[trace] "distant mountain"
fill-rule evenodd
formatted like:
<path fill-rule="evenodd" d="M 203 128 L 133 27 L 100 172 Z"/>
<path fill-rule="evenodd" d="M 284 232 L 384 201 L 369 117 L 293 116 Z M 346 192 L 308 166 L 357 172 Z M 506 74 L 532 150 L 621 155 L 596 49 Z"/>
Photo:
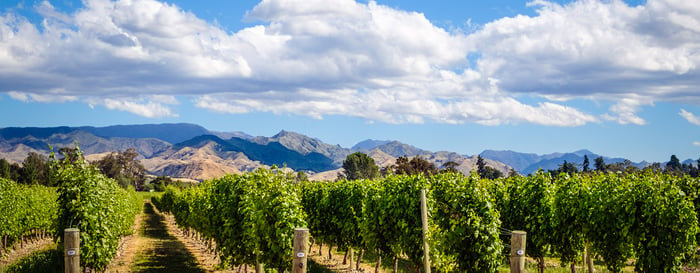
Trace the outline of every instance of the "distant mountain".
<path fill-rule="evenodd" d="M 588 156 L 589 162 L 589 168 L 594 168 L 594 159 L 601 156 L 586 149 L 567 153 L 556 153 L 541 155 L 530 153 L 522 153 L 511 151 L 502 151 L 486 150 L 479 154 L 484 158 L 502 162 L 512 167 L 521 174 L 529 174 L 541 169 L 545 170 L 556 169 L 565 161 L 576 164 L 581 169 L 584 160 L 584 156 Z M 606 164 L 623 162 L 627 159 L 621 158 L 613 158 L 602 156 Z M 642 169 L 650 163 L 644 162 L 632 163 L 632 165 Z"/>
<path fill-rule="evenodd" d="M 512 167 L 517 171 L 521 173 L 531 165 L 538 162 L 542 160 L 542 156 L 532 153 L 522 153 L 511 151 L 502 151 L 486 150 L 479 154 L 483 158 L 497 161 L 502 162 Z"/>
<path fill-rule="evenodd" d="M 355 144 L 352 148 L 351 146 L 351 150 L 356 151 L 370 150 L 378 146 L 379 146 L 390 143 L 392 141 L 386 140 L 376 140 L 368 139 Z"/>
<path fill-rule="evenodd" d="M 223 148 L 228 145 L 225 141 L 213 136 L 209 137 L 205 136 L 199 136 L 192 140 L 172 146 L 168 149 L 150 158 L 142 160 L 143 165 L 151 174 L 199 180 L 211 179 L 222 176 L 226 174 L 239 174 L 243 172 L 252 171 L 264 165 L 260 162 L 251 160 L 242 152 L 231 151 Z"/>
<path fill-rule="evenodd" d="M 331 159 L 317 152 L 311 152 L 304 154 L 286 147 L 279 142 L 270 142 L 263 144 L 239 138 L 232 138 L 228 140 L 223 140 L 213 135 L 202 135 L 173 146 L 174 149 L 180 149 L 187 147 L 199 148 L 210 143 L 215 143 L 218 150 L 222 152 L 240 152 L 244 154 L 252 160 L 258 161 L 267 166 L 276 165 L 280 167 L 285 166 L 297 170 L 308 170 L 318 172 L 330 170 L 335 168 Z"/>
<path fill-rule="evenodd" d="M 44 130 L 37 130 L 33 128 L 23 131 L 18 128 L 8 128 L 0 129 L 0 156 L 14 162 L 21 162 L 26 157 L 26 153 L 24 154 L 13 152 L 17 147 L 21 147 L 28 152 L 35 152 L 41 154 L 50 154 L 49 146 L 53 147 L 56 151 L 62 147 L 72 147 L 77 142 L 84 154 L 94 154 L 115 151 L 121 151 L 131 148 L 135 148 L 138 153 L 145 157 L 149 157 L 156 153 L 168 148 L 170 144 L 162 140 L 151 138 L 100 137 L 88 132 L 76 129 L 66 130 L 67 127 L 57 127 L 55 128 L 41 128 Z"/>
<path fill-rule="evenodd" d="M 267 145 L 271 143 L 278 143 L 287 148 L 305 155 L 309 155 L 315 153 L 320 154 L 332 160 L 333 164 L 337 166 L 341 165 L 343 160 L 351 153 L 350 150 L 344 148 L 338 145 L 333 145 L 325 143 L 318 139 L 309 137 L 298 133 L 283 130 L 271 137 L 256 137 L 251 139 L 251 142 L 257 143 L 263 145 Z"/>
<path fill-rule="evenodd" d="M 103 127 L 78 127 L 77 129 L 92 133 L 97 136 L 106 137 L 144 138 L 153 138 L 162 140 L 173 144 L 188 140 L 194 137 L 211 133 L 206 129 L 198 125 L 183 123 L 178 123 L 174 124 L 156 124 L 134 125 L 118 125 Z"/>
<path fill-rule="evenodd" d="M 402 156 L 411 157 L 423 155 L 427 155 L 431 154 L 429 151 L 423 150 L 413 146 L 396 141 L 391 141 L 387 143 L 374 148 L 380 150 L 387 154 L 397 158 Z"/>

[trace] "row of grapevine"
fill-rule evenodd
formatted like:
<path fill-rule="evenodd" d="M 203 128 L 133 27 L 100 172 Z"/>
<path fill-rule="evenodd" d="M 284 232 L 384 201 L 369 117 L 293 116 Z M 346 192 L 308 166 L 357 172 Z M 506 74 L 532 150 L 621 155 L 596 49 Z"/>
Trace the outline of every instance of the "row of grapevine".
<path fill-rule="evenodd" d="M 587 243 L 591 245 L 591 250 L 601 256 L 610 272 L 621 272 L 626 260 L 636 257 L 635 272 L 678 272 L 684 258 L 692 253 L 696 245 L 695 237 L 699 230 L 696 209 L 693 203 L 698 201 L 696 195 L 689 196 L 685 192 L 699 190 L 692 178 L 671 176 L 653 173 L 623 175 L 617 174 L 590 174 L 570 176 L 566 174 L 553 178 L 546 173 L 541 172 L 529 177 L 513 177 L 493 182 L 492 191 L 499 197 L 496 201 L 504 227 L 528 231 L 527 254 L 537 259 L 542 273 L 544 256 L 553 254 L 560 257 L 562 264 L 572 264 L 582 254 Z"/>
<path fill-rule="evenodd" d="M 293 235 L 294 228 L 306 226 L 305 218 L 302 211 L 298 189 L 294 187 L 294 177 L 276 170 L 260 169 L 243 175 L 230 175 L 204 182 L 198 187 L 193 187 L 182 191 L 169 187 L 163 195 L 153 200 L 157 208 L 164 212 L 171 212 L 179 226 L 199 232 L 207 239 L 213 239 L 223 261 L 231 265 L 254 264 L 262 263 L 271 268 L 276 268 L 281 272 L 291 264 Z"/>
<path fill-rule="evenodd" d="M 7 179 L 0 178 L 0 255 L 6 252 L 11 245 L 16 242 L 22 243 L 25 236 L 42 237 L 47 234 L 53 234 L 53 224 L 57 217 L 58 206 L 56 201 L 57 195 L 54 188 L 50 188 L 36 185 L 32 186 L 23 185 Z"/>
<path fill-rule="evenodd" d="M 523 230 L 527 232 L 527 254 L 537 260 L 542 272 L 545 256 L 558 256 L 563 264 L 571 264 L 581 257 L 587 242 L 592 246 L 590 250 L 600 255 L 611 272 L 620 272 L 625 262 L 631 258 L 636 258 L 636 272 L 678 272 L 682 262 L 694 249 L 698 225 L 695 203 L 699 202 L 700 184 L 697 179 L 649 173 L 640 175 L 594 174 L 552 177 L 546 173 L 540 172 L 530 176 L 518 176 L 496 180 L 452 174 L 440 174 L 427 179 L 420 176 L 389 176 L 378 181 L 359 180 L 324 183 L 307 183 L 302 186 L 302 201 L 312 235 L 323 243 L 336 245 L 341 249 L 353 248 L 369 250 L 388 258 L 405 257 L 418 268 L 422 265 L 421 229 L 418 197 L 420 189 L 426 189 L 428 198 L 430 239 L 432 265 L 440 271 L 479 272 L 493 272 L 503 262 L 503 243 L 499 237 L 501 230 Z"/>
<path fill-rule="evenodd" d="M 627 259 L 636 258 L 636 272 L 678 272 L 683 259 L 693 252 L 698 232 L 697 207 L 700 185 L 697 179 L 650 173 L 629 175 L 605 174 L 562 175 L 557 177 L 541 172 L 526 177 L 518 176 L 494 180 L 448 173 L 429 177 L 391 175 L 375 182 L 369 180 L 295 183 L 291 176 L 268 170 L 259 170 L 245 175 L 229 175 L 181 192 L 171 188 L 160 198 L 154 201 L 161 210 L 172 212 L 180 226 L 193 229 L 214 240 L 223 259 L 234 265 L 262 262 L 279 269 L 289 266 L 293 228 L 308 225 L 316 242 L 333 245 L 340 249 L 368 251 L 387 258 L 405 257 L 418 269 L 423 263 L 419 192 L 425 188 L 430 217 L 428 223 L 432 266 L 443 272 L 494 272 L 505 258 L 502 232 L 509 230 L 523 230 L 527 232 L 527 254 L 543 265 L 545 256 L 558 256 L 564 265 L 578 261 L 587 244 L 598 255 L 612 272 L 619 272 Z"/>
<path fill-rule="evenodd" d="M 135 218 L 141 207 L 141 202 L 132 188 L 125 190 L 119 186 L 117 182 L 104 176 L 96 169 L 85 162 L 82 158 L 80 150 L 76 146 L 75 151 L 76 157 L 67 157 L 61 160 L 56 160 L 52 154 L 50 163 L 51 177 L 59 185 L 57 202 L 58 207 L 55 237 L 61 238 L 64 228 L 78 228 L 80 232 L 80 261 L 82 267 L 103 270 L 116 253 L 120 237 L 131 233 Z"/>
<path fill-rule="evenodd" d="M 337 245 L 339 249 L 354 248 L 371 251 L 385 257 L 394 259 L 395 271 L 397 259 L 402 256 L 406 257 L 417 268 L 421 268 L 423 261 L 422 235 L 420 212 L 420 190 L 427 189 L 427 203 L 430 213 L 429 224 L 432 265 L 440 271 L 481 272 L 494 272 L 501 262 L 502 244 L 498 238 L 500 224 L 499 217 L 489 193 L 479 179 L 450 173 L 435 175 L 429 180 L 422 176 L 403 176 L 391 175 L 379 181 L 360 180 L 356 181 L 341 181 L 329 183 L 318 183 L 310 182 L 302 186 L 303 191 L 302 203 L 306 212 L 312 235 L 321 242 Z"/>

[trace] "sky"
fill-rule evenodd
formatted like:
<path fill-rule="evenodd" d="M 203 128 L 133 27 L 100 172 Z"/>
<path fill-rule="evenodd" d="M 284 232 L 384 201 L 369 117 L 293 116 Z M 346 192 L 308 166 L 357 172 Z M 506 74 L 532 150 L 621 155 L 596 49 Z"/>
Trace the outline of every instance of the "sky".
<path fill-rule="evenodd" d="M 488 149 L 542 154 L 587 149 L 602 155 L 639 161 L 664 162 L 673 154 L 682 160 L 700 158 L 700 4 L 693 1 L 675 0 L 622 1 L 618 0 L 544 1 L 467 1 L 241 0 L 173 1 L 139 0 L 1 0 L 0 5 L 0 127 L 101 126 L 105 125 L 193 122 L 213 131 L 241 131 L 252 135 L 271 136 L 282 130 L 294 131 L 348 148 L 364 139 L 397 140 L 423 149 L 473 155 Z"/>

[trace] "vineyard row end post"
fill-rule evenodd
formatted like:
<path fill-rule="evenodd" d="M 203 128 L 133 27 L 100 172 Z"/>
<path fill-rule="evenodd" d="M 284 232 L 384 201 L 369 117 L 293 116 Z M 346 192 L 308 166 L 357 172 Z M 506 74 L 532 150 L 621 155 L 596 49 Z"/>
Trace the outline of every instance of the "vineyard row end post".
<path fill-rule="evenodd" d="M 421 200 L 420 202 L 421 206 L 421 210 L 422 232 L 422 236 L 424 251 L 424 273 L 431 273 L 431 269 L 429 253 L 428 236 L 428 223 L 427 202 L 426 193 L 425 189 L 420 190 Z"/>
<path fill-rule="evenodd" d="M 64 251 L 65 273 L 80 273 L 80 233 L 79 229 L 75 228 L 69 228 L 64 230 Z"/>
<path fill-rule="evenodd" d="M 306 273 L 307 269 L 307 260 L 309 244 L 309 228 L 294 228 L 293 255 L 294 253 L 292 268 L 293 268 L 292 273 Z"/>
<path fill-rule="evenodd" d="M 525 269 L 526 231 L 512 231 L 511 240 L 510 263 L 510 273 L 521 273 L 526 272 Z"/>

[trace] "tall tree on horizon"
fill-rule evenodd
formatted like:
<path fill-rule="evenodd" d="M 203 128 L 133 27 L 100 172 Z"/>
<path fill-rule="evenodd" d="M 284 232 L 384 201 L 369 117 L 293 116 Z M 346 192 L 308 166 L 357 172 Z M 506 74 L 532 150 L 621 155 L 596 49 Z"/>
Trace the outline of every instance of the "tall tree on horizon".
<path fill-rule="evenodd" d="M 675 155 L 671 155 L 670 161 L 666 164 L 665 171 L 668 172 L 672 173 L 673 172 L 681 172 L 682 170 L 682 165 L 680 162 L 680 161 L 676 155 L 674 154 Z"/>
<path fill-rule="evenodd" d="M 606 172 L 606 165 L 602 156 L 598 156 L 594 161 L 595 161 L 594 164 L 596 170 L 602 172 Z"/>
<path fill-rule="evenodd" d="M 379 168 L 376 164 L 374 160 L 366 154 L 360 152 L 356 152 L 347 156 L 342 165 L 344 170 L 344 174 L 345 178 L 349 180 L 368 179 L 373 179 L 379 177 Z"/>

